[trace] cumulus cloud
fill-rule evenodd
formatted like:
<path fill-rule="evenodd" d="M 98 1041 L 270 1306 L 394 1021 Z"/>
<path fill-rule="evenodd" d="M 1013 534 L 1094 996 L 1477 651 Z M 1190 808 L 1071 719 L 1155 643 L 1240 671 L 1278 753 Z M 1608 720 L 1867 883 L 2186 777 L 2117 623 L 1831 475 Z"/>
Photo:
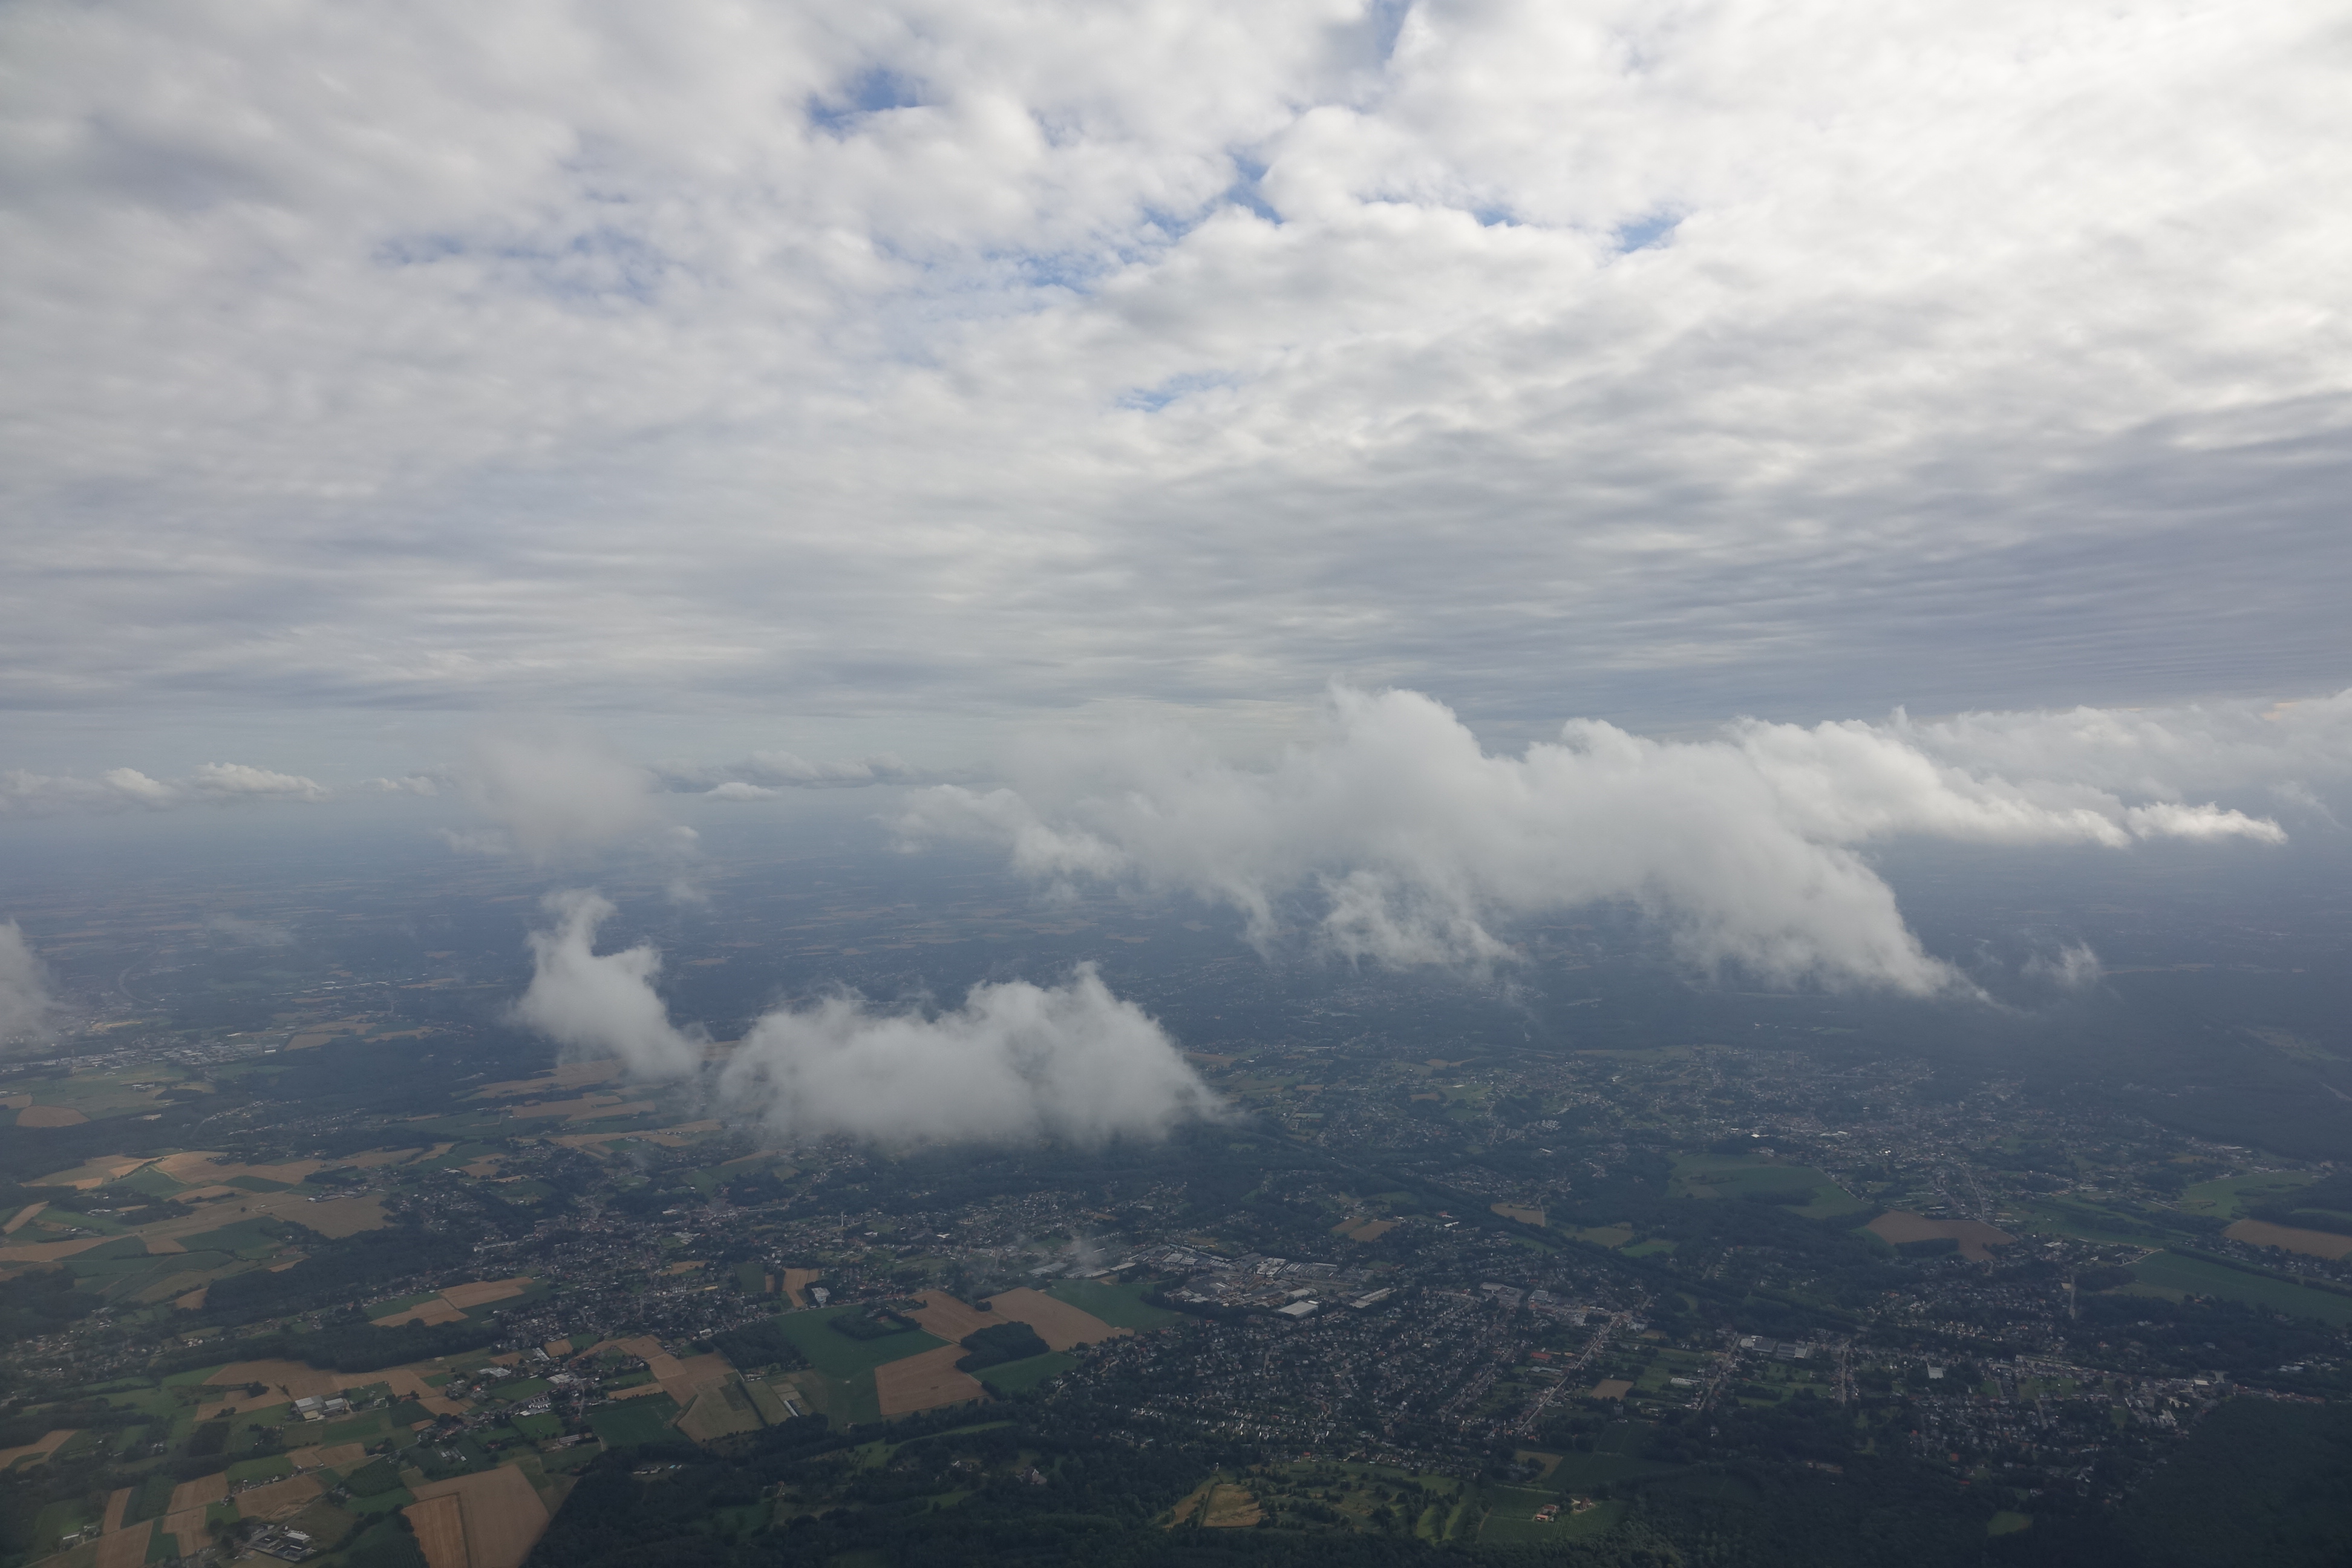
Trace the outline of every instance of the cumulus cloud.
<path fill-rule="evenodd" d="M 162 781 L 131 767 L 111 768 L 89 779 L 70 775 L 43 775 L 18 769 L 0 774 L 0 812 L 19 811 L 36 815 L 68 811 L 169 810 L 194 804 L 254 801 L 285 801 L 310 804 L 331 799 L 331 791 L 310 778 L 246 764 L 203 763 L 184 778 Z"/>
<path fill-rule="evenodd" d="M 1158 1023 L 1134 1004 L 1113 995 L 1090 966 L 1081 966 L 1068 982 L 1050 988 L 1021 982 L 974 986 L 960 1008 L 937 1012 L 878 1009 L 860 996 L 838 996 L 809 1007 L 772 1012 L 756 1022 L 720 1077 L 721 1093 L 787 1139 L 840 1133 L 888 1146 L 925 1142 L 1009 1142 L 1045 1136 L 1092 1145 L 1115 1136 L 1158 1136 L 1178 1119 L 1216 1115 L 1218 1103 Z"/>
<path fill-rule="evenodd" d="M 1114 995 L 1090 966 L 1081 966 L 1066 983 L 1047 988 L 1024 982 L 975 985 L 959 1009 L 880 1008 L 857 995 L 839 994 L 807 1006 L 778 1008 L 757 1019 L 719 1077 L 713 1090 L 730 1113 L 760 1121 L 784 1139 L 843 1134 L 889 1147 L 919 1142 L 1002 1142 L 1047 1137 L 1094 1144 L 1117 1136 L 1159 1136 L 1180 1119 L 1220 1115 L 1220 1105 L 1159 1024 L 1135 1005 Z M 515 1010 L 520 1020 L 574 1050 L 620 1058 L 642 1077 L 676 1078 L 693 1072 L 701 1061 L 701 1037 L 675 1028 L 654 985 L 661 960 L 649 944 L 600 956 L 592 952 L 596 930 L 614 906 L 592 892 L 553 894 L 545 904 L 557 925 L 531 935 L 535 977 Z"/>
<path fill-rule="evenodd" d="M 20 928 L 12 921 L 0 925 L 0 1044 L 40 1034 L 55 1005 L 47 990 L 42 966 L 25 942 Z"/>
<path fill-rule="evenodd" d="M 1286 898 L 1312 895 L 1319 939 L 1339 954 L 1393 964 L 1487 965 L 1509 952 L 1493 922 L 1602 900 L 1633 900 L 1666 925 L 1690 961 L 1709 968 L 1733 963 L 1773 981 L 1875 984 L 1923 994 L 1961 984 L 1949 966 L 1924 952 L 1861 849 L 1905 835 L 2000 845 L 2082 843 L 2119 847 L 2156 837 L 2282 841 L 2277 824 L 2213 805 L 2134 804 L 2074 779 L 2012 779 L 1929 756 L 1896 729 L 1859 723 L 1733 725 L 1714 740 L 1650 740 L 1601 721 L 1578 721 L 1517 756 L 1490 753 L 1447 708 L 1416 692 L 1334 689 L 1322 729 L 1261 768 L 1235 766 L 1176 735 L 1126 734 L 1089 753 L 1065 747 L 1015 789 L 940 788 L 919 795 L 899 825 L 911 842 L 950 836 L 1003 843 L 1016 868 L 1039 878 L 1132 879 L 1234 906 L 1261 943 L 1274 939 Z"/>
<path fill-rule="evenodd" d="M 540 864 L 603 848 L 625 839 L 646 837 L 690 851 L 692 830 L 663 826 L 653 807 L 653 775 L 583 731 L 547 726 L 477 734 L 465 763 L 455 772 L 458 786 L 467 803 L 492 825 L 488 830 L 441 830 L 454 849 L 481 853 L 517 853 Z"/>
<path fill-rule="evenodd" d="M 702 1058 L 701 1040 L 672 1026 L 652 984 L 660 968 L 660 953 L 648 943 L 600 956 L 593 951 L 596 932 L 615 907 L 590 890 L 569 890 L 548 895 L 543 907 L 557 921 L 551 929 L 534 931 L 528 938 L 534 959 L 534 979 L 514 1009 L 518 1020 L 583 1056 L 620 1058 L 639 1076 L 670 1079 L 694 1071 Z"/>

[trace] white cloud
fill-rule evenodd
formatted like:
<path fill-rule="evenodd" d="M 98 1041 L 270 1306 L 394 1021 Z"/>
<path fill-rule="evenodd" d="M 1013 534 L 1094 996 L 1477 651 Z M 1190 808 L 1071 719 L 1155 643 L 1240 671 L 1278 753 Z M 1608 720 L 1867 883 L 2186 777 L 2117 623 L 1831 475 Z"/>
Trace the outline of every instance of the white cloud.
<path fill-rule="evenodd" d="M 2074 991 L 2086 990 L 2097 984 L 2105 971 L 2096 954 L 2087 944 L 2075 943 L 2063 948 L 2055 957 L 2037 956 L 2025 964 L 2027 973 L 2048 981 L 2061 989 Z"/>
<path fill-rule="evenodd" d="M 1160 1026 L 1135 1005 L 1114 996 L 1088 965 L 1051 988 L 1021 982 L 974 986 L 959 1010 L 878 1009 L 861 997 L 841 994 L 806 1007 L 775 1009 L 754 1023 L 719 1076 L 715 1090 L 730 1113 L 761 1121 L 785 1139 L 841 1134 L 891 1147 L 919 1142 L 1000 1142 L 1050 1137 L 1093 1144 L 1116 1136 L 1158 1136 L 1178 1119 L 1220 1115 L 1219 1104 Z M 671 1079 L 694 1073 L 702 1059 L 702 1035 L 676 1029 L 654 985 L 661 958 L 649 944 L 600 956 L 593 952 L 595 931 L 614 908 L 596 894 L 578 890 L 549 896 L 555 929 L 531 933 L 534 979 L 515 1009 L 519 1020 L 572 1049 L 620 1058 L 639 1076 Z"/>
<path fill-rule="evenodd" d="M 2016 780 L 1927 755 L 1898 728 L 1833 722 L 1811 728 L 1745 721 L 1706 742 L 1659 741 L 1586 720 L 1516 756 L 1489 753 L 1446 708 L 1414 692 L 1334 689 L 1324 728 L 1260 768 L 1234 766 L 1179 736 L 1124 733 L 1090 752 L 1064 744 L 1013 787 L 983 792 L 948 785 L 920 794 L 900 823 L 906 837 L 969 837 L 1004 844 L 1017 868 L 1038 878 L 1129 878 L 1228 904 L 1244 912 L 1257 941 L 1273 941 L 1287 898 L 1312 893 L 1320 941 L 1342 955 L 1392 963 L 1488 964 L 1507 953 L 1490 921 L 1605 900 L 1633 900 L 1665 923 L 1690 961 L 1708 968 L 1732 962 L 1771 980 L 1874 984 L 1923 994 L 1961 984 L 1948 966 L 1923 951 L 1861 848 L 1907 835 L 2007 845 L 2084 843 L 2118 847 L 2151 837 L 2284 839 L 2277 824 L 2211 805 L 2135 804 L 2066 777 Z"/>
<path fill-rule="evenodd" d="M 1160 1026 L 1134 1004 L 1116 997 L 1090 967 L 1082 967 L 1066 984 L 1046 988 L 1023 982 L 974 986 L 960 1008 L 941 1012 L 878 1010 L 861 997 L 839 996 L 806 1008 L 772 1011 L 757 1021 L 721 1075 L 720 1092 L 788 1140 L 842 1133 L 879 1144 L 1020 1141 L 1044 1136 L 1092 1145 L 1118 1135 L 1157 1137 L 1180 1119 L 1214 1116 L 1218 1103 Z"/>
<path fill-rule="evenodd" d="M 19 769 L 0 774 L 0 814 L 13 810 L 38 815 L 64 811 L 168 810 L 193 804 L 265 800 L 315 804 L 333 798 L 331 791 L 312 779 L 245 764 L 205 763 L 184 778 L 165 782 L 130 767 L 109 768 L 91 780 L 70 775 L 44 775 Z"/>
<path fill-rule="evenodd" d="M 571 1049 L 589 1057 L 618 1057 L 638 1076 L 670 1079 L 694 1071 L 701 1060 L 701 1041 L 672 1026 L 651 983 L 660 969 L 660 955 L 649 943 L 599 956 L 593 952 L 597 929 L 614 912 L 613 904 L 591 891 L 571 890 L 548 895 L 543 908 L 558 921 L 553 930 L 530 933 L 535 976 L 515 1010 L 518 1020 Z"/>
<path fill-rule="evenodd" d="M 0 925 L 0 1044 L 40 1034 L 54 1008 L 40 963 L 27 946 L 15 921 Z"/>
<path fill-rule="evenodd" d="M 495 832 L 443 833 L 453 847 L 484 853 L 517 852 L 541 864 L 600 849 L 623 840 L 643 837 L 690 850 L 691 830 L 662 828 L 652 805 L 653 776 L 586 733 L 568 729 L 527 727 L 475 735 L 466 763 L 457 770 L 458 784 L 467 803 L 495 826 Z"/>

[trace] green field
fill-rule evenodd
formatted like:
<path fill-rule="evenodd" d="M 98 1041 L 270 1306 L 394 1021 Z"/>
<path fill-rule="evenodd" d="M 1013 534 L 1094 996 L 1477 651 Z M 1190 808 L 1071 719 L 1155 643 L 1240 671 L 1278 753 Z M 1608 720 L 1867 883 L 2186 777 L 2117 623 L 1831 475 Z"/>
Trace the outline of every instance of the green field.
<path fill-rule="evenodd" d="M 1669 1195 L 1706 1199 L 1769 1201 L 1808 1194 L 1807 1202 L 1786 1204 L 1790 1211 L 1814 1219 L 1865 1211 L 1871 1205 L 1844 1192 L 1830 1175 L 1810 1167 L 1765 1163 L 1740 1156 L 1684 1155 L 1675 1157 Z"/>
<path fill-rule="evenodd" d="M 1181 1314 L 1147 1304 L 1141 1298 L 1150 1286 L 1140 1282 L 1113 1286 L 1096 1281 L 1065 1280 L 1049 1287 L 1046 1294 L 1081 1310 L 1115 1327 L 1143 1330 L 1163 1327 L 1181 1321 Z"/>
<path fill-rule="evenodd" d="M 665 1441 L 677 1436 L 668 1424 L 678 1413 L 678 1405 L 666 1394 L 650 1394 L 591 1410 L 587 1417 L 590 1427 L 610 1448 L 631 1447 Z"/>
<path fill-rule="evenodd" d="M 2278 1198 L 2315 1181 L 2315 1176 L 2305 1173 L 2271 1172 L 2220 1179 L 2198 1184 L 2184 1190 L 2177 1205 L 2182 1211 L 2228 1220 L 2243 1217 L 2247 1209 Z"/>
<path fill-rule="evenodd" d="M 1581 1514 L 1570 1514 L 1565 1495 L 1530 1488 L 1490 1486 L 1480 1489 L 1476 1505 L 1487 1510 L 1475 1538 L 1481 1545 L 1555 1542 L 1599 1535 L 1614 1527 L 1629 1507 L 1622 1501 L 1605 1502 Z M 1532 1516 L 1538 1506 L 1556 1502 L 1561 1504 L 1561 1513 L 1552 1523 L 1538 1523 Z"/>
<path fill-rule="evenodd" d="M 986 1368 L 975 1374 L 983 1384 L 1000 1392 L 1023 1392 L 1046 1382 L 1077 1365 L 1076 1358 L 1066 1352 L 1048 1352 Z"/>
<path fill-rule="evenodd" d="M 2132 1266 L 2132 1271 L 2143 1286 L 2225 1300 L 2340 1325 L 2352 1323 L 2352 1296 L 2308 1288 L 2282 1279 L 2249 1272 L 2168 1251 L 2157 1253 Z"/>
<path fill-rule="evenodd" d="M 863 1309 L 848 1306 L 783 1314 L 776 1320 L 781 1329 L 816 1369 L 834 1378 L 855 1379 L 882 1364 L 943 1345 L 946 1342 L 917 1329 L 869 1340 L 856 1340 L 830 1329 L 832 1319 Z"/>

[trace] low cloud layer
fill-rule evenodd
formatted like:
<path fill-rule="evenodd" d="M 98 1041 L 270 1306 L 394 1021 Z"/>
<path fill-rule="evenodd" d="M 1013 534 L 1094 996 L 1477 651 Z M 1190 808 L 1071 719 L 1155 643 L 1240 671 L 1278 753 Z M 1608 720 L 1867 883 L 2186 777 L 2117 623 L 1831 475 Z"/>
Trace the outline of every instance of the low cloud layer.
<path fill-rule="evenodd" d="M 1024 982 L 976 985 L 957 1010 L 885 1009 L 852 994 L 767 1013 L 752 1026 L 716 1081 L 716 1094 L 730 1113 L 760 1121 L 785 1140 L 844 1134 L 878 1144 L 1020 1141 L 1044 1136 L 1092 1144 L 1118 1136 L 1159 1136 L 1180 1119 L 1217 1114 L 1217 1101 L 1160 1026 L 1135 1005 L 1116 997 L 1090 967 L 1081 967 L 1066 984 L 1045 988 Z M 531 934 L 535 977 L 516 1010 L 520 1020 L 574 1051 L 622 1058 L 637 1076 L 671 1079 L 694 1072 L 705 1054 L 701 1036 L 676 1028 L 654 986 L 661 959 L 649 944 L 598 956 L 594 934 L 614 906 L 593 892 L 569 891 L 546 900 L 555 927 Z"/>
<path fill-rule="evenodd" d="M 1243 911 L 1256 941 L 1273 941 L 1287 898 L 1311 896 L 1321 942 L 1341 955 L 1392 964 L 1491 965 L 1511 951 L 1489 928 L 1501 921 L 1605 900 L 1634 900 L 1668 927 L 1689 961 L 1710 969 L 1731 963 L 1769 981 L 1878 985 L 1922 994 L 1961 984 L 1953 970 L 1922 950 L 1862 848 L 1907 835 L 1986 844 L 2092 844 L 2119 848 L 2154 837 L 2283 842 L 2277 823 L 2213 804 L 2168 797 L 2135 801 L 2071 773 L 2015 776 L 1963 763 L 1964 731 L 1937 730 L 1933 752 L 1903 725 L 1740 723 L 1705 742 L 1655 741 L 1586 720 L 1516 756 L 1489 753 L 1451 710 L 1422 694 L 1335 689 L 1320 730 L 1261 768 L 1238 767 L 1174 732 L 1131 731 L 1089 749 L 1064 745 L 1014 788 L 928 790 L 900 822 L 908 839 L 976 838 L 1004 844 L 1016 868 L 1042 879 L 1128 879 L 1190 892 Z M 2002 731 L 2028 750 L 2023 724 Z"/>
<path fill-rule="evenodd" d="M 887 753 L 846 760 L 810 760 L 787 751 L 760 751 L 732 764 L 703 765 L 678 762 L 657 765 L 653 771 L 662 788 L 674 793 L 703 794 L 714 799 L 740 802 L 770 799 L 798 790 L 855 788 L 888 784 L 918 784 L 942 782 L 939 773 L 915 768 L 899 757 Z"/>
<path fill-rule="evenodd" d="M 0 1044 L 40 1034 L 54 1007 L 39 962 L 26 944 L 20 928 L 13 921 L 0 926 Z"/>
<path fill-rule="evenodd" d="M 332 793 L 312 779 L 242 763 L 203 763 L 184 778 L 162 781 L 131 767 L 116 767 L 91 777 L 39 774 L 19 769 L 0 773 L 0 813 L 17 812 L 37 815 L 62 812 L 163 811 L 191 805 L 258 801 L 323 802 Z"/>

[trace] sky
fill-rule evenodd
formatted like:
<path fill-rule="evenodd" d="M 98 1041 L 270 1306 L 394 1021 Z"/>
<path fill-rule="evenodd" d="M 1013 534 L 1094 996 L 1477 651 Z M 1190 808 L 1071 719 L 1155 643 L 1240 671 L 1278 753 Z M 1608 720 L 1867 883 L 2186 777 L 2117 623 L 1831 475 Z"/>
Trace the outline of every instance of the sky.
<path fill-rule="evenodd" d="M 873 788 L 897 842 L 984 841 L 1034 879 L 1136 880 L 1231 906 L 1255 931 L 1304 889 L 1335 952 L 1396 964 L 1496 963 L 1498 921 L 1591 898 L 1653 907 L 1699 967 L 1948 994 L 1968 982 L 1913 937 L 1868 856 L 1900 837 L 2008 845 L 2210 842 L 2252 856 L 2343 833 L 2352 782 L 2352 30 L 2325 5 L 1047 4 L 327 5 L 25 3 L 0 10 L 0 825 L 432 804 L 452 855 L 511 855 L 556 873 L 621 844 L 673 855 L 690 897 L 696 836 L 675 802 L 776 810 L 815 791 Z M 541 955 L 674 1031 L 639 972 L 601 968 L 577 903 Z"/>
<path fill-rule="evenodd" d="M 641 757 L 894 755 L 944 768 L 986 756 L 1008 727 L 1171 714 L 1232 734 L 1288 731 L 1333 683 L 1429 692 L 1498 743 L 1546 738 L 1571 717 L 1685 734 L 1744 714 L 1783 721 L 2318 697 L 2347 687 L 2349 214 L 2316 194 L 2352 185 L 2351 37 L 2333 6 L 1407 4 L 429 5 L 34 4 L 0 14 L 5 346 L 0 689 L 16 765 L 58 777 L 238 765 L 328 784 L 441 760 L 477 717 L 571 715 Z"/>

